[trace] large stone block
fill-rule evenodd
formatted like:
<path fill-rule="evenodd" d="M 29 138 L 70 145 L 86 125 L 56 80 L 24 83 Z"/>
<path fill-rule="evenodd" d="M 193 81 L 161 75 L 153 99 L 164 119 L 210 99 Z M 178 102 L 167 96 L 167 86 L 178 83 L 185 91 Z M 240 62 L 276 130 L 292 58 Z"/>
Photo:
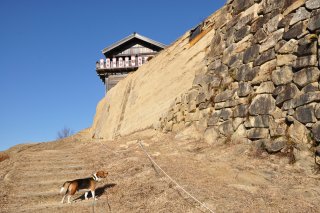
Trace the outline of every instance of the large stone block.
<path fill-rule="evenodd" d="M 275 89 L 273 95 L 276 96 L 276 105 L 282 104 L 284 102 L 293 98 L 299 94 L 299 90 L 295 84 L 292 83 L 284 85 L 280 86 L 279 86 Z"/>
<path fill-rule="evenodd" d="M 244 122 L 244 118 L 241 118 L 237 117 L 239 118 L 234 118 L 233 121 L 233 127 L 235 131 L 240 127 L 240 124 L 241 126 Z"/>
<path fill-rule="evenodd" d="M 320 91 L 316 91 L 318 92 L 311 92 L 304 94 L 302 94 L 291 100 L 284 102 L 283 107 L 284 110 L 286 110 L 298 107 L 304 105 L 305 105 L 312 102 L 319 102 L 320 100 Z"/>
<path fill-rule="evenodd" d="M 231 57 L 229 63 L 228 61 L 228 66 L 231 68 L 238 67 L 242 65 L 243 65 L 243 52 L 232 56 Z"/>
<path fill-rule="evenodd" d="M 287 113 L 288 112 L 284 111 L 278 107 L 276 107 L 276 108 L 271 114 L 271 116 L 275 119 L 284 119 L 282 118 L 286 117 Z"/>
<path fill-rule="evenodd" d="M 318 50 L 317 42 L 316 41 L 314 42 L 300 44 L 297 50 L 297 55 L 300 56 L 316 55 Z"/>
<path fill-rule="evenodd" d="M 212 82 L 210 82 L 210 88 L 219 88 L 221 86 L 222 78 L 218 76 L 214 76 Z"/>
<path fill-rule="evenodd" d="M 223 122 L 219 127 L 219 129 L 220 133 L 224 135 L 225 136 L 230 136 L 232 135 L 234 131 L 233 127 L 233 123 L 232 120 L 230 120 Z"/>
<path fill-rule="evenodd" d="M 210 99 L 213 94 L 212 87 L 211 88 L 211 83 L 209 84 L 202 84 L 201 87 L 198 88 L 199 94 L 199 96 L 202 92 L 204 95 L 205 100 L 210 100 Z M 195 98 L 198 100 L 199 97 Z"/>
<path fill-rule="evenodd" d="M 212 75 L 204 74 L 198 74 L 200 75 L 196 75 L 193 82 L 193 85 L 196 85 L 207 84 L 213 81 L 213 77 Z"/>
<path fill-rule="evenodd" d="M 318 68 L 314 67 L 309 67 L 311 68 L 306 68 L 299 71 L 294 74 L 293 78 L 294 84 L 295 82 L 298 86 L 303 87 L 313 82 L 317 82 L 319 80 L 320 72 Z"/>
<path fill-rule="evenodd" d="M 237 95 L 240 97 L 245 97 L 249 95 L 252 91 L 253 90 L 251 84 L 247 82 L 240 82 L 239 85 L 239 87 L 237 91 Z"/>
<path fill-rule="evenodd" d="M 252 23 L 251 27 L 251 31 L 252 33 L 256 33 L 259 29 L 263 29 L 263 25 L 270 19 L 270 16 L 267 14 L 268 15 L 264 15 L 259 17 L 255 20 L 256 21 Z"/>
<path fill-rule="evenodd" d="M 247 133 L 246 135 L 246 130 L 243 124 L 240 124 L 239 126 L 232 135 L 231 137 L 231 141 L 237 144 L 239 143 L 244 144 L 248 144 Z"/>
<path fill-rule="evenodd" d="M 286 32 L 289 28 L 289 23 L 291 22 L 291 18 L 292 19 L 294 14 L 291 14 L 287 15 L 281 20 L 280 21 L 278 24 L 278 29 L 283 28 L 287 29 L 286 30 Z"/>
<path fill-rule="evenodd" d="M 241 15 L 242 17 L 240 18 L 234 27 L 237 30 L 239 30 L 245 26 L 250 24 L 253 19 L 254 19 L 255 15 L 256 14 L 251 13 L 247 15 L 242 16 L 244 15 L 242 13 Z"/>
<path fill-rule="evenodd" d="M 294 120 L 293 124 L 289 126 L 287 133 L 291 140 L 293 140 L 294 143 L 299 144 L 306 144 L 309 142 L 308 138 L 309 132 L 305 125 L 301 124 L 299 121 L 295 120 Z"/>
<path fill-rule="evenodd" d="M 250 32 L 250 26 L 245 26 L 243 27 L 237 31 L 235 32 L 234 36 L 234 40 L 236 43 L 240 41 L 247 36 Z"/>
<path fill-rule="evenodd" d="M 248 116 L 248 110 L 249 106 L 246 104 L 242 104 L 240 105 L 239 105 L 234 108 L 233 115 L 235 118 L 239 117 L 243 118 Z"/>
<path fill-rule="evenodd" d="M 213 26 L 214 30 L 220 29 L 225 27 L 225 26 L 233 17 L 231 13 L 231 6 L 226 6 L 228 7 L 223 7 L 218 11 L 217 12 L 214 21 L 215 24 Z M 208 26 L 207 26 L 208 28 L 210 27 Z"/>
<path fill-rule="evenodd" d="M 260 49 L 260 53 L 264 52 L 269 49 L 273 47 L 275 47 L 275 46 L 280 39 L 281 41 L 284 31 L 284 29 L 280 29 L 272 33 L 272 35 L 270 36 L 269 37 L 262 45 L 261 43 Z"/>
<path fill-rule="evenodd" d="M 220 93 L 214 98 L 214 102 L 216 103 L 220 102 L 224 102 L 231 99 L 234 95 L 236 91 L 237 90 L 226 90 Z"/>
<path fill-rule="evenodd" d="M 260 94 L 262 95 L 257 95 L 252 101 L 251 106 L 250 104 L 249 111 L 250 115 L 262 115 L 271 114 L 272 112 L 276 107 L 274 98 L 269 94 Z"/>
<path fill-rule="evenodd" d="M 284 5 L 284 1 L 265 0 L 263 0 L 261 3 L 261 8 L 263 13 L 266 14 L 270 12 L 272 12 L 276 10 L 280 10 L 279 11 L 278 13 L 279 13 L 281 9 L 282 9 Z"/>
<path fill-rule="evenodd" d="M 223 102 L 215 103 L 215 109 L 219 110 L 220 109 L 233 107 L 240 104 L 241 103 L 239 102 L 243 100 L 237 99 L 235 100 L 230 100 Z"/>
<path fill-rule="evenodd" d="M 226 65 L 228 64 L 231 58 L 234 54 L 235 45 L 233 44 L 232 44 L 226 48 L 222 51 L 221 50 L 220 55 L 222 52 L 222 63 Z"/>
<path fill-rule="evenodd" d="M 276 58 L 276 57 L 274 49 L 270 49 L 266 51 L 262 53 L 261 54 L 261 55 L 254 60 L 254 62 L 253 66 L 259 66 L 263 64 Z"/>
<path fill-rule="evenodd" d="M 277 60 L 275 59 L 265 63 L 259 67 L 252 68 L 257 70 L 257 73 L 255 77 L 252 81 L 251 83 L 254 84 L 258 84 L 266 81 L 270 81 L 271 79 L 271 75 L 274 70 L 276 70 L 277 62 Z"/>
<path fill-rule="evenodd" d="M 306 8 L 308 8 L 310 10 L 316 9 L 320 8 L 320 1 L 318 0 L 307 0 L 306 3 Z"/>
<path fill-rule="evenodd" d="M 312 83 L 311 83 L 302 88 L 301 92 L 304 93 L 314 92 L 319 91 L 319 84 L 318 82 L 314 82 Z"/>
<path fill-rule="evenodd" d="M 306 25 L 308 24 L 305 21 L 297 23 L 291 27 L 288 31 L 284 32 L 283 37 L 286 40 L 301 38 L 302 36 L 307 34 L 309 32 L 306 29 Z"/>
<path fill-rule="evenodd" d="M 223 64 L 220 64 L 222 65 L 218 67 L 214 70 L 210 70 L 210 73 L 213 74 L 213 80 L 214 82 L 214 78 L 217 77 L 223 77 L 227 75 L 228 75 L 228 66 L 227 66 Z"/>
<path fill-rule="evenodd" d="M 224 120 L 228 120 L 232 117 L 233 113 L 233 111 L 229 108 L 224 108 L 226 109 L 222 109 L 220 114 L 220 118 L 222 118 Z"/>
<path fill-rule="evenodd" d="M 250 7 L 255 3 L 254 0 L 234 0 L 233 5 L 233 9 L 234 15 L 236 15 L 240 13 Z"/>
<path fill-rule="evenodd" d="M 196 100 L 196 104 L 199 105 L 201 103 L 205 103 L 206 101 L 206 94 L 202 93 L 201 93 L 197 96 Z"/>
<path fill-rule="evenodd" d="M 274 85 L 272 81 L 268 81 L 266 82 L 262 82 L 258 88 L 256 90 L 256 94 L 273 94 L 273 93 L 275 89 Z"/>
<path fill-rule="evenodd" d="M 294 14 L 294 15 L 290 22 L 290 25 L 293 25 L 298 22 L 309 18 L 310 16 L 310 12 L 307 11 L 304 7 L 300 7 Z"/>
<path fill-rule="evenodd" d="M 211 49 L 209 56 L 213 58 L 214 58 L 221 55 L 221 54 L 225 48 L 225 43 L 224 43 L 222 38 L 221 36 L 221 32 L 217 31 L 216 32 L 213 38 L 211 44 L 211 46 L 210 51 Z"/>
<path fill-rule="evenodd" d="M 257 44 L 257 43 L 261 44 L 267 40 L 268 36 L 264 29 L 262 28 L 260 29 L 255 33 L 253 38 L 253 42 Z"/>
<path fill-rule="evenodd" d="M 278 53 L 279 53 L 279 49 L 280 49 L 285 45 L 287 41 L 283 40 L 282 40 L 278 41 L 278 42 L 275 46 L 275 52 Z"/>
<path fill-rule="evenodd" d="M 279 68 L 273 71 L 272 74 L 272 80 L 275 85 L 281 85 L 286 84 L 291 82 L 293 78 L 293 75 L 292 68 L 288 66 L 284 66 L 284 67 Z"/>
<path fill-rule="evenodd" d="M 269 34 L 277 30 L 277 27 L 280 21 L 282 20 L 283 16 L 282 14 L 277 14 L 279 15 L 276 15 L 272 17 L 271 18 L 264 26 L 264 28 L 267 33 L 268 34 Z"/>
<path fill-rule="evenodd" d="M 316 14 L 312 16 L 309 22 L 308 29 L 312 31 L 314 31 L 320 29 L 320 11 L 316 12 L 318 13 L 314 13 Z"/>
<path fill-rule="evenodd" d="M 318 64 L 318 60 L 316 55 L 312 55 L 308 56 L 298 57 L 294 63 L 293 64 L 294 69 L 296 69 L 296 70 L 304 68 L 309 67 L 317 66 Z"/>
<path fill-rule="evenodd" d="M 189 103 L 195 101 L 199 94 L 199 91 L 196 89 L 192 89 L 194 90 L 189 91 L 187 95 L 186 96 L 186 103 Z"/>
<path fill-rule="evenodd" d="M 279 120 L 277 121 L 273 119 L 270 119 L 269 121 L 269 125 L 270 135 L 271 137 L 284 136 L 286 133 L 287 128 L 287 124 L 285 122 L 283 118 L 283 120 Z"/>
<path fill-rule="evenodd" d="M 287 54 L 285 55 L 277 55 L 277 65 L 278 67 L 285 66 L 292 66 L 292 65 L 295 61 L 297 58 L 297 56 L 292 54 Z"/>
<path fill-rule="evenodd" d="M 263 141 L 264 145 L 265 148 L 268 153 L 275 153 L 279 152 L 287 146 L 287 141 L 289 140 L 285 137 L 280 137 L 273 140 L 269 139 Z"/>
<path fill-rule="evenodd" d="M 208 66 L 208 70 L 210 71 L 215 70 L 222 65 L 221 59 L 216 59 L 212 61 Z"/>
<path fill-rule="evenodd" d="M 227 24 L 226 22 L 225 30 L 228 31 L 231 29 L 231 30 L 234 29 L 235 29 L 235 25 L 237 24 L 239 20 L 242 16 L 241 15 L 243 14 L 236 14 L 238 15 L 233 15 L 229 22 Z"/>
<path fill-rule="evenodd" d="M 248 64 L 246 63 L 252 62 L 257 59 L 258 55 L 259 55 L 259 51 L 260 47 L 259 45 L 254 45 L 250 47 L 244 52 L 243 61 L 243 63 Z"/>
<path fill-rule="evenodd" d="M 298 41 L 294 39 L 291 39 L 283 45 L 277 52 L 281 54 L 292 54 L 296 52 L 297 52 L 298 46 L 299 41 L 298 43 Z"/>
<path fill-rule="evenodd" d="M 237 70 L 237 68 L 230 70 L 230 76 L 231 74 L 233 78 L 238 81 L 245 81 L 245 82 L 253 80 L 255 78 L 258 71 L 258 69 L 252 68 L 252 63 L 251 63 L 240 66 Z"/>
<path fill-rule="evenodd" d="M 240 41 L 237 43 L 236 44 L 234 49 L 233 54 L 238 54 L 236 55 L 243 53 L 243 51 L 244 51 L 248 48 L 252 46 L 252 41 L 253 35 L 251 34 L 249 34 Z"/>
<path fill-rule="evenodd" d="M 202 110 L 207 108 L 211 105 L 210 104 L 209 102 L 203 102 L 205 103 L 200 103 L 198 107 L 201 111 Z"/>
<path fill-rule="evenodd" d="M 249 116 L 245 122 L 244 124 L 246 128 L 268 128 L 269 126 L 269 121 L 272 117 L 268 115 L 262 115 L 258 116 Z"/>
<path fill-rule="evenodd" d="M 254 128 L 247 130 L 247 137 L 250 139 L 265 139 L 269 137 L 269 130 L 266 128 Z"/>
<path fill-rule="evenodd" d="M 208 126 L 214 126 L 218 125 L 219 120 L 220 116 L 220 111 L 215 111 L 215 113 L 214 111 L 210 117 L 209 116 L 208 122 Z"/>
<path fill-rule="evenodd" d="M 311 123 L 315 123 L 317 121 L 315 115 L 315 104 L 308 104 L 310 105 L 302 106 L 297 108 L 294 114 L 294 117 L 300 122 L 304 124 Z"/>

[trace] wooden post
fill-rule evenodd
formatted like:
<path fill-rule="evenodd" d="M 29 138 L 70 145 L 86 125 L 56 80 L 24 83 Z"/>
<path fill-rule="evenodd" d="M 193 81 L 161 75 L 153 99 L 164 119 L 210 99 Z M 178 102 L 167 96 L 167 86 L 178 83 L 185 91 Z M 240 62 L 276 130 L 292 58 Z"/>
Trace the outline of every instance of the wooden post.
<path fill-rule="evenodd" d="M 107 94 L 108 90 L 108 79 L 109 81 L 108 75 L 105 75 L 105 96 Z"/>

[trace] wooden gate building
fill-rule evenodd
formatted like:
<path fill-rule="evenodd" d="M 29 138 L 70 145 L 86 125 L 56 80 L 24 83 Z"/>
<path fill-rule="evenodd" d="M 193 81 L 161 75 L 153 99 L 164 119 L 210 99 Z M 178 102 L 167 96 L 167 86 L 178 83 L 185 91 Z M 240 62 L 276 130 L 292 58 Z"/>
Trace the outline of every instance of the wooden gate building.
<path fill-rule="evenodd" d="M 148 38 L 138 34 L 139 33 L 134 33 L 121 40 L 102 50 L 102 52 L 106 59 L 101 59 L 96 62 L 96 70 L 97 74 L 104 83 L 106 88 L 106 92 L 116 85 L 119 81 L 127 76 L 127 74 L 136 70 L 143 64 L 160 51 L 165 48 L 165 45 L 161 43 Z"/>

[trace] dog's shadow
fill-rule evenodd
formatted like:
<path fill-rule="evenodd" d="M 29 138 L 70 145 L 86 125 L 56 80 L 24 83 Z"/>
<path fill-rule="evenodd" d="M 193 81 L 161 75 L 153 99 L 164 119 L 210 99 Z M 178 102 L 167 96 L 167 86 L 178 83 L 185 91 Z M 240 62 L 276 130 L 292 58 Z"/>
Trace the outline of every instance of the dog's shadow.
<path fill-rule="evenodd" d="M 97 198 L 104 194 L 109 188 L 112 188 L 118 184 L 113 183 L 109 183 L 95 189 L 95 197 L 97 197 Z M 85 199 L 85 195 L 83 194 L 80 196 L 73 200 L 75 201 L 79 200 L 83 200 Z M 89 192 L 87 198 L 92 198 L 92 196 L 91 192 Z"/>

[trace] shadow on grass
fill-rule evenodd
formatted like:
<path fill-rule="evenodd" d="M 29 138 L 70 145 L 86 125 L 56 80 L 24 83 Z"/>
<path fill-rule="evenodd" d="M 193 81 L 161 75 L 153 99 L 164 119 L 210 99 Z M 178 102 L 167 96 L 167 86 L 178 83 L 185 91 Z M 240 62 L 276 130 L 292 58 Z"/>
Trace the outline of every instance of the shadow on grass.
<path fill-rule="evenodd" d="M 95 197 L 97 197 L 97 198 L 104 194 L 107 190 L 107 189 L 112 188 L 118 184 L 113 183 L 109 183 L 95 189 Z M 73 200 L 75 201 L 80 200 L 84 200 L 85 198 L 84 192 L 83 194 L 75 199 Z M 92 196 L 91 192 L 89 192 L 87 197 L 90 198 L 92 198 Z"/>

